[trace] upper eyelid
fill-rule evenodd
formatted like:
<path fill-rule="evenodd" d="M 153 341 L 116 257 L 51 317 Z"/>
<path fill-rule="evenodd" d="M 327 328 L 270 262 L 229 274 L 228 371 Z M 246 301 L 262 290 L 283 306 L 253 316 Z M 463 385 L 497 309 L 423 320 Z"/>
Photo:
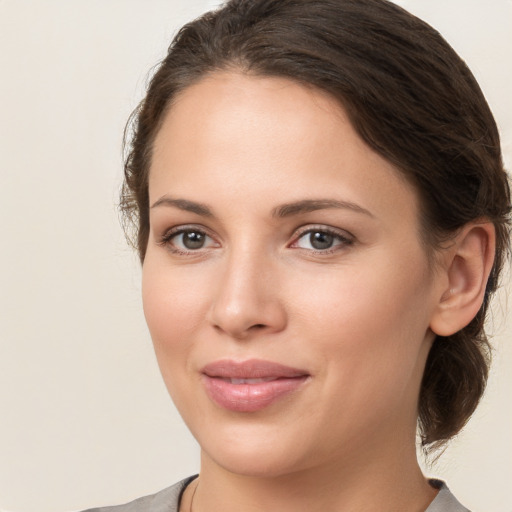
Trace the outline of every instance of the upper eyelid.
<path fill-rule="evenodd" d="M 355 236 L 350 232 L 345 229 L 333 227 L 334 226 L 309 224 L 296 229 L 291 237 L 296 238 L 308 233 L 317 231 L 320 232 L 326 232 L 344 238 L 355 239 Z"/>
<path fill-rule="evenodd" d="M 201 232 L 210 237 L 213 238 L 211 230 L 201 225 L 195 224 L 181 224 L 179 225 L 173 226 L 164 230 L 160 236 L 160 238 L 164 238 L 168 237 L 188 231 L 196 231 Z"/>

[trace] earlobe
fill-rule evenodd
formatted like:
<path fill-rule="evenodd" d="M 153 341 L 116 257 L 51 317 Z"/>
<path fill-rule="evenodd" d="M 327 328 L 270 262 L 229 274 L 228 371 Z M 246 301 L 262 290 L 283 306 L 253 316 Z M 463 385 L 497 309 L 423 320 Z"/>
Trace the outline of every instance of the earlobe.
<path fill-rule="evenodd" d="M 483 302 L 487 283 L 494 259 L 495 249 L 495 230 L 493 224 L 487 221 L 468 223 L 456 237 L 453 243 L 444 255 L 446 259 L 443 271 L 446 275 L 445 285 L 431 320 L 430 327 L 435 334 L 448 337 L 468 325 L 478 312 Z"/>

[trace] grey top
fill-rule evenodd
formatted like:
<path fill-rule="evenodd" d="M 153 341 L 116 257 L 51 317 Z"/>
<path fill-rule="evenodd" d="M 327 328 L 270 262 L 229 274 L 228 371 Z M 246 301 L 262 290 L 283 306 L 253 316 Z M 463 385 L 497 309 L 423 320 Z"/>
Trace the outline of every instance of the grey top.
<path fill-rule="evenodd" d="M 450 491 L 446 484 L 439 480 L 431 480 L 430 482 L 432 486 L 439 489 L 439 493 L 429 506 L 425 512 L 471 512 L 461 504 Z"/>
<path fill-rule="evenodd" d="M 179 505 L 182 493 L 186 487 L 196 476 L 193 476 L 177 483 L 155 494 L 143 497 L 129 503 L 122 505 L 90 509 L 83 512 L 179 512 Z M 469 512 L 469 510 L 460 504 L 450 491 L 444 482 L 432 479 L 431 484 L 440 490 L 434 501 L 429 506 L 425 512 Z"/>

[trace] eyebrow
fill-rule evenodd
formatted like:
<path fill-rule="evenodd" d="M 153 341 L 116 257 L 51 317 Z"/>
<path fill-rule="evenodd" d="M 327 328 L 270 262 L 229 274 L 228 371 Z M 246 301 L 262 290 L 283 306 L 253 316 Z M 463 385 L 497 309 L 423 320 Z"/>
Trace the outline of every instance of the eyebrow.
<path fill-rule="evenodd" d="M 163 196 L 154 203 L 150 208 L 155 208 L 161 206 L 170 206 L 175 207 L 182 210 L 191 212 L 201 216 L 208 217 L 212 217 L 213 215 L 212 211 L 207 205 L 183 199 L 174 199 L 167 196 Z"/>
<path fill-rule="evenodd" d="M 303 200 L 282 205 L 274 209 L 272 215 L 275 217 L 286 217 L 326 209 L 348 209 L 368 216 L 373 218 L 374 216 L 371 212 L 355 203 L 331 199 L 313 199 L 311 200 Z"/>
<path fill-rule="evenodd" d="M 348 209 L 368 216 L 374 218 L 373 214 L 366 209 L 356 204 L 351 202 L 332 199 L 308 199 L 284 204 L 272 210 L 272 217 L 282 218 L 325 209 Z M 177 199 L 167 196 L 163 196 L 154 203 L 150 208 L 154 208 L 162 206 L 175 207 L 182 210 L 191 212 L 204 217 L 212 217 L 213 213 L 207 205 L 184 199 Z"/>

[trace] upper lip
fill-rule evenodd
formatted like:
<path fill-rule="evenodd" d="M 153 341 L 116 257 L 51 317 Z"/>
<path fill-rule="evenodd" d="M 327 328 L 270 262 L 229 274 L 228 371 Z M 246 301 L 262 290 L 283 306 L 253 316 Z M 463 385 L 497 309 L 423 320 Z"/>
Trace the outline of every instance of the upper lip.
<path fill-rule="evenodd" d="M 303 377 L 310 374 L 305 370 L 284 365 L 274 362 L 257 359 L 252 359 L 243 361 L 225 360 L 220 360 L 210 363 L 203 367 L 202 373 L 210 377 L 243 379 L 266 378 L 290 378 Z"/>

